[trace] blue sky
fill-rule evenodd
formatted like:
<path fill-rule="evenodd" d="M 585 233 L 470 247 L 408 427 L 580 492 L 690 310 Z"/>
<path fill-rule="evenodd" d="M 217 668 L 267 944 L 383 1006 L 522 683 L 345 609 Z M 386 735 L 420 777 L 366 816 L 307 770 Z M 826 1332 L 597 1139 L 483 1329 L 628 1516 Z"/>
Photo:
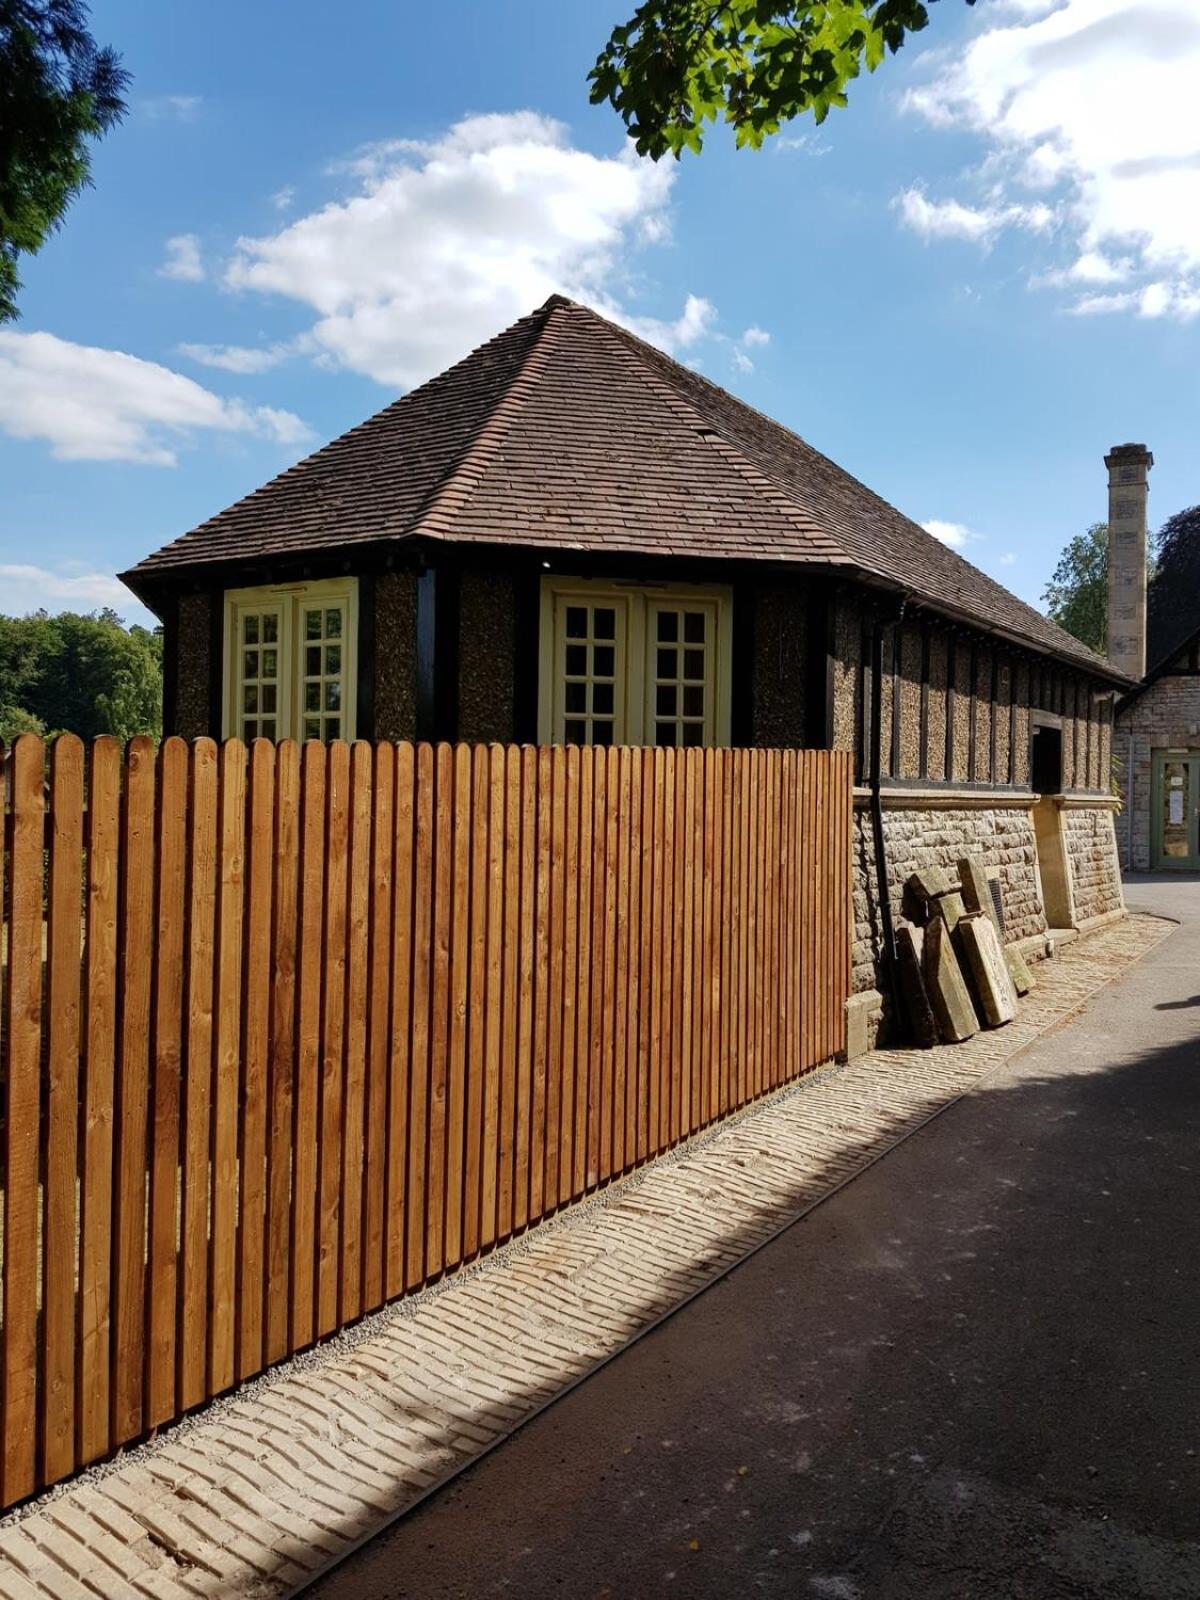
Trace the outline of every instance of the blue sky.
<path fill-rule="evenodd" d="M 0 334 L 0 610 L 117 603 L 129 619 L 145 616 L 114 588 L 110 575 L 227 504 L 560 288 L 620 318 L 782 421 L 1035 603 L 1065 541 L 1105 513 L 1103 453 L 1114 442 L 1145 439 L 1154 451 L 1153 520 L 1200 500 L 1195 451 L 1200 313 L 1200 19 L 1192 0 L 1020 0 L 940 1 L 925 39 L 852 90 L 851 107 L 817 130 L 805 122 L 759 153 L 737 152 L 718 130 L 701 158 L 655 166 L 632 159 L 614 113 L 587 105 L 585 75 L 622 2 L 449 0 L 435 7 L 373 1 L 182 5 L 113 0 L 93 6 L 95 33 L 121 50 L 133 77 L 129 119 L 97 149 L 94 185 L 44 252 L 25 264 L 21 322 Z"/>

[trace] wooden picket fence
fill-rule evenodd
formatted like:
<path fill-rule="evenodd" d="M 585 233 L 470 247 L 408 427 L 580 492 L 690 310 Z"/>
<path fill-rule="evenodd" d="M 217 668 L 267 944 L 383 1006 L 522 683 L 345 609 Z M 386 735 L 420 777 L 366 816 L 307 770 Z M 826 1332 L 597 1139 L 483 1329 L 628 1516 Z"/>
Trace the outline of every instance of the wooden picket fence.
<path fill-rule="evenodd" d="M 2 1140 L 3 1211 L 0 1504 L 9 1505 L 470 1258 L 841 1050 L 849 985 L 851 768 L 843 753 L 266 743 L 80 741 L 20 738 L 4 759 Z"/>

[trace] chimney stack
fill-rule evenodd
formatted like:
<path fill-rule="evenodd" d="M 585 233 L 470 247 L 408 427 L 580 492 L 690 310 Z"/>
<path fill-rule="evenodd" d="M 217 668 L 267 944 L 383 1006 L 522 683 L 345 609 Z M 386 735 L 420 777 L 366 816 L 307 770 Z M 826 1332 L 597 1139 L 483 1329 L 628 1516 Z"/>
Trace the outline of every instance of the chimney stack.
<path fill-rule="evenodd" d="M 1109 473 L 1107 656 L 1114 668 L 1139 681 L 1146 673 L 1147 552 L 1148 546 L 1147 502 L 1149 473 L 1154 458 L 1144 444 L 1129 443 L 1114 447 L 1104 459 Z"/>

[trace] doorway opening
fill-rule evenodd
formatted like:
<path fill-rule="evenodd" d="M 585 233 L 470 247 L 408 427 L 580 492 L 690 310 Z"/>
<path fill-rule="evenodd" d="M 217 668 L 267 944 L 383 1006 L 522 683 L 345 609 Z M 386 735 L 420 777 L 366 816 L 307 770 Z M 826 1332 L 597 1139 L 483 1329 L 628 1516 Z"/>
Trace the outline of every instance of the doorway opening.
<path fill-rule="evenodd" d="M 1152 756 L 1152 864 L 1155 870 L 1200 871 L 1200 753 L 1183 750 L 1155 750 Z"/>
<path fill-rule="evenodd" d="M 1062 820 L 1063 746 L 1061 724 L 1037 720 L 1031 730 L 1030 779 L 1032 788 L 1038 797 L 1033 810 L 1038 869 L 1044 910 L 1049 928 L 1057 930 L 1072 929 L 1075 924 L 1072 884 Z"/>

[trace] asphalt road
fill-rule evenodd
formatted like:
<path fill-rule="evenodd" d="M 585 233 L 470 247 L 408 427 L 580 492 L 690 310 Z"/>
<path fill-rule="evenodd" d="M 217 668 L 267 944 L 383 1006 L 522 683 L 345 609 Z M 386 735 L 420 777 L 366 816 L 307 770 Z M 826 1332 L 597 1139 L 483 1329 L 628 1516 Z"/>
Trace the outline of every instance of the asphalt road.
<path fill-rule="evenodd" d="M 990 1085 L 982 1086 L 328 1577 L 314 1592 L 324 1600 L 509 1595 L 516 1597 L 790 1596 L 832 1600 L 1016 1600 L 1198 1600 L 1200 1573 L 1200 881 L 1130 885 L 1130 905 L 1181 917 L 1184 926 L 1073 1023 L 1048 1037 Z"/>

